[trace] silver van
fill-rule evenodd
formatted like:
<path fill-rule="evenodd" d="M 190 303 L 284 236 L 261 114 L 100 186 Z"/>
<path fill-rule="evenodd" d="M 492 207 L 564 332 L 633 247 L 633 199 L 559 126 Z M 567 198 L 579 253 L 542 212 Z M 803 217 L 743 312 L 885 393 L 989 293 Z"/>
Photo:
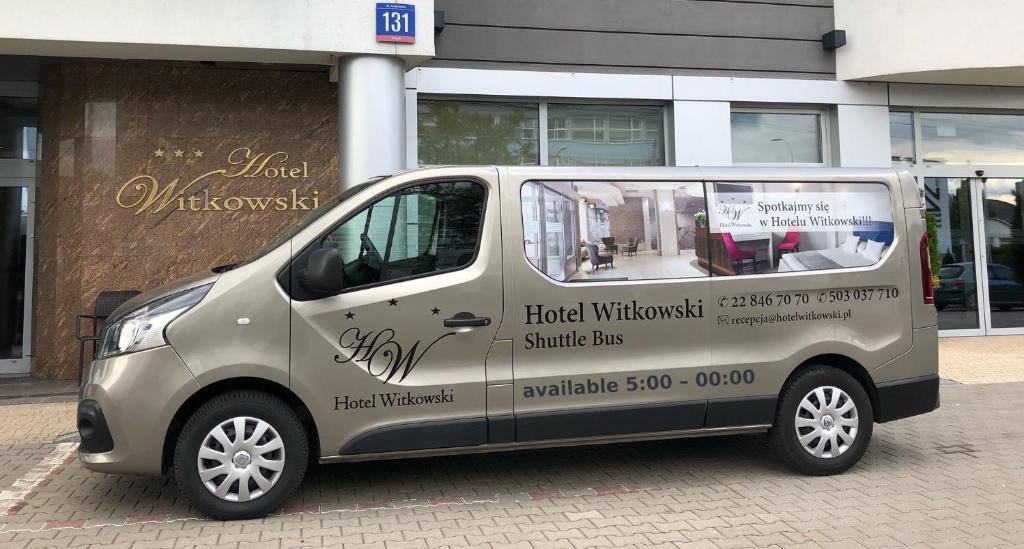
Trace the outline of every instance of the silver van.
<path fill-rule="evenodd" d="M 874 424 L 933 411 L 938 407 L 937 326 L 922 199 L 911 175 L 890 170 L 815 169 L 446 167 L 411 171 L 357 185 L 324 205 L 242 264 L 222 266 L 150 291 L 123 305 L 109 320 L 83 386 L 78 411 L 81 462 L 94 471 L 156 475 L 172 472 L 183 493 L 206 515 L 223 519 L 257 517 L 273 511 L 298 487 L 311 460 L 327 463 L 767 431 L 782 459 L 811 476 L 841 473 L 856 464 L 868 446 Z"/>

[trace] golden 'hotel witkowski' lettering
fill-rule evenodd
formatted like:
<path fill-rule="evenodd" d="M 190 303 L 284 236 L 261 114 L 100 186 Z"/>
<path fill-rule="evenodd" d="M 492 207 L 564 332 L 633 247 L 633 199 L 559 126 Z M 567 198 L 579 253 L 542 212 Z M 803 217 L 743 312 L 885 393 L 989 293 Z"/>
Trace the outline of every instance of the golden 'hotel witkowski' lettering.
<path fill-rule="evenodd" d="M 297 187 L 290 188 L 286 196 L 211 196 L 209 186 L 201 192 L 186 196 L 186 192 L 198 183 L 217 175 L 228 178 L 308 179 L 308 163 L 304 160 L 300 166 L 267 166 L 272 161 L 283 165 L 290 156 L 282 151 L 271 153 L 254 153 L 249 147 L 241 147 L 232 151 L 226 158 L 230 168 L 221 168 L 207 172 L 193 179 L 187 184 L 179 188 L 180 176 L 163 185 L 152 175 L 137 175 L 125 182 L 117 191 L 115 199 L 118 206 L 127 209 L 134 209 L 136 216 L 146 211 L 158 213 L 173 205 L 173 209 L 180 211 L 236 211 L 246 209 L 253 211 L 298 211 L 319 208 L 319 191 L 313 190 L 311 196 L 300 196 Z M 140 193 L 136 200 L 126 196 L 134 192 Z"/>

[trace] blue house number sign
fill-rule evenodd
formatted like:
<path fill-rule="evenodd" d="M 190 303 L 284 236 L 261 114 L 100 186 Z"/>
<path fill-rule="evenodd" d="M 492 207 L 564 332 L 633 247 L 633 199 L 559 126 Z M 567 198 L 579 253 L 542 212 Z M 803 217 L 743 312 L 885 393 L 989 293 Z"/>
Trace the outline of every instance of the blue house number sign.
<path fill-rule="evenodd" d="M 376 42 L 415 43 L 415 6 L 409 4 L 387 3 L 376 3 Z"/>

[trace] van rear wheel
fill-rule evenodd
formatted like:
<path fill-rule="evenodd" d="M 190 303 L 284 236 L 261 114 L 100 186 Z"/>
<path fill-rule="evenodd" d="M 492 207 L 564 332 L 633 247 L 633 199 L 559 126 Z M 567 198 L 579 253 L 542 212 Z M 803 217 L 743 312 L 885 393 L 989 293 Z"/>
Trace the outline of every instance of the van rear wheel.
<path fill-rule="evenodd" d="M 842 473 L 856 464 L 864 454 L 870 441 L 873 425 L 873 412 L 868 395 L 858 381 L 844 371 L 828 366 L 814 366 L 800 373 L 784 388 L 778 404 L 775 423 L 770 432 L 770 437 L 777 453 L 790 465 L 802 473 L 813 475 L 829 475 Z"/>
<path fill-rule="evenodd" d="M 174 475 L 181 490 L 202 513 L 214 519 L 229 520 L 262 517 L 279 508 L 301 483 L 308 461 L 308 449 L 306 433 L 299 419 L 287 404 L 274 396 L 263 392 L 246 390 L 226 393 L 215 397 L 198 408 L 189 419 L 179 435 L 174 454 Z"/>

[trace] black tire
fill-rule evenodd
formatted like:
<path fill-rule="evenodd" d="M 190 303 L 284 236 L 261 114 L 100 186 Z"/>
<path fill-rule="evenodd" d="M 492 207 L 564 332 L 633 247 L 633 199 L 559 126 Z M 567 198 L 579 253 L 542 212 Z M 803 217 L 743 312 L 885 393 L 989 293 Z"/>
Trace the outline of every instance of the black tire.
<path fill-rule="evenodd" d="M 774 425 L 769 435 L 776 452 L 786 463 L 802 473 L 817 476 L 839 474 L 853 467 L 863 455 L 869 444 L 873 428 L 873 411 L 869 397 L 859 382 L 846 372 L 830 366 L 812 366 L 800 372 L 786 384 L 779 399 Z M 820 387 L 832 387 L 840 389 L 853 401 L 857 415 L 857 432 L 847 447 L 834 457 L 816 457 L 801 444 L 796 426 L 798 408 L 805 396 Z M 831 441 L 820 441 L 827 450 L 831 453 Z M 803 432 L 809 433 L 811 428 L 802 427 Z M 807 441 L 813 444 L 820 439 L 816 438 Z M 837 424 L 833 429 L 844 429 Z M 842 417 L 850 415 L 847 411 Z"/>
<path fill-rule="evenodd" d="M 268 393 L 252 390 L 239 390 L 216 396 L 199 407 L 187 421 L 178 438 L 174 452 L 173 471 L 179 488 L 199 511 L 213 519 L 226 520 L 248 519 L 262 517 L 280 508 L 301 484 L 310 458 L 306 431 L 294 411 L 282 400 Z M 212 493 L 202 481 L 197 464 L 200 448 L 209 433 L 217 426 L 237 417 L 254 418 L 268 423 L 279 436 L 283 446 L 284 465 L 276 482 L 264 493 L 245 502 L 224 500 Z"/>

